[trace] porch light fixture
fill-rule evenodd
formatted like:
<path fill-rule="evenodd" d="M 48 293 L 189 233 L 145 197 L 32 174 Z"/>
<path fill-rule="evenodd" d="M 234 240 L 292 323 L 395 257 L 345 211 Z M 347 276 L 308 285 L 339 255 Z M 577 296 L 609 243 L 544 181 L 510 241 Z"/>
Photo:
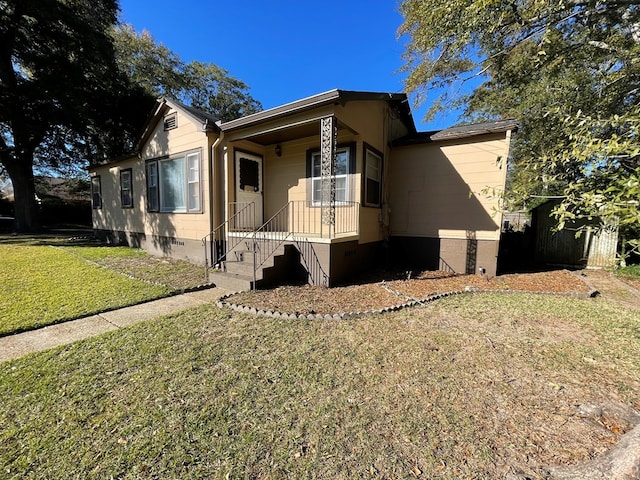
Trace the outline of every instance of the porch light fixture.
<path fill-rule="evenodd" d="M 278 157 L 280 157 L 282 154 L 282 149 L 280 144 L 277 144 L 275 147 L 275 152 Z"/>

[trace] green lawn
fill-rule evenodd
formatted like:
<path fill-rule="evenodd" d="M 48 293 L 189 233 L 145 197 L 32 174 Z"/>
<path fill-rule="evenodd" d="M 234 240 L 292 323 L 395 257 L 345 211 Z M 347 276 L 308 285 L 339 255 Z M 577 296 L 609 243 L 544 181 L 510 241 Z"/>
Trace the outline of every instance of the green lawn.
<path fill-rule="evenodd" d="M 83 255 L 94 260 L 105 255 L 111 258 L 130 260 L 144 254 L 137 250 L 125 248 L 75 247 L 72 251 L 66 247 L 57 247 L 41 245 L 0 243 L 0 277 L 2 281 L 2 294 L 0 298 L 0 335 L 27 330 L 102 311 L 168 295 L 172 288 L 130 278 L 115 271 L 101 267 L 82 258 Z"/>
<path fill-rule="evenodd" d="M 616 400 L 629 405 L 640 405 L 640 331 L 638 310 L 616 307 L 604 301 L 528 295 L 483 294 L 454 297 L 423 307 L 345 321 L 284 320 L 240 315 L 211 306 L 135 326 L 0 365 L 0 477 L 11 479 L 71 478 L 168 479 L 233 478 L 502 478 L 507 472 L 522 472 L 533 478 L 543 465 L 577 462 L 594 456 L 618 441 L 616 434 L 576 416 L 576 405 Z"/>
<path fill-rule="evenodd" d="M 631 279 L 640 279 L 640 265 L 632 265 L 624 267 L 618 268 L 615 272 L 617 276 L 624 278 Z"/>

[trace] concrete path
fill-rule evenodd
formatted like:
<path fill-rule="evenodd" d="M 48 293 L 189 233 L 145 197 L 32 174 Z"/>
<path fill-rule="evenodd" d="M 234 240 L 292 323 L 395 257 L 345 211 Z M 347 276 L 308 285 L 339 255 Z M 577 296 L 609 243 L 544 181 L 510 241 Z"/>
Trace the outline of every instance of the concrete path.
<path fill-rule="evenodd" d="M 213 303 L 222 296 L 232 292 L 219 288 L 213 288 L 164 298 L 149 302 L 54 325 L 31 331 L 4 337 L 0 337 L 0 363 L 31 353 L 45 350 L 56 346 L 68 344 L 79 340 L 138 323 L 138 322 L 181 311 L 204 304 Z"/>
<path fill-rule="evenodd" d="M 597 289 L 603 298 L 627 307 L 640 308 L 640 291 L 625 283 L 616 277 L 612 272 L 604 270 L 589 270 L 585 269 L 580 272 L 580 274 L 592 288 Z"/>

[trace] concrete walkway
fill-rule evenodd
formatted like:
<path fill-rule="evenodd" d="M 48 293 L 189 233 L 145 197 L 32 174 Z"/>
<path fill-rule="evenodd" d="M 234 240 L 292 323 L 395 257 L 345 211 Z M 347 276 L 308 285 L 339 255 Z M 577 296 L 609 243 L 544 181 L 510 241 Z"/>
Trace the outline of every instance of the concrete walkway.
<path fill-rule="evenodd" d="M 31 331 L 4 337 L 0 337 L 0 363 L 28 354 L 71 343 L 83 339 L 164 315 L 180 312 L 190 308 L 209 303 L 214 303 L 218 298 L 232 292 L 219 288 L 213 288 L 164 298 L 149 302 L 54 325 Z"/>

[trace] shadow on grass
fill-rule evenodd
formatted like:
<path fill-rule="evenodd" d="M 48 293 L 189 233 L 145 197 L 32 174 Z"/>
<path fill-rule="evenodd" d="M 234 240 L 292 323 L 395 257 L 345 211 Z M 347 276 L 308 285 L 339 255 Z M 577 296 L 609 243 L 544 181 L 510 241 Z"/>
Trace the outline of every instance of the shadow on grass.
<path fill-rule="evenodd" d="M 94 235 L 92 229 L 84 227 L 71 227 L 67 228 L 58 228 L 46 230 L 36 233 L 0 233 L 0 245 L 46 246 L 48 245 L 63 246 L 113 246 L 97 239 Z"/>

